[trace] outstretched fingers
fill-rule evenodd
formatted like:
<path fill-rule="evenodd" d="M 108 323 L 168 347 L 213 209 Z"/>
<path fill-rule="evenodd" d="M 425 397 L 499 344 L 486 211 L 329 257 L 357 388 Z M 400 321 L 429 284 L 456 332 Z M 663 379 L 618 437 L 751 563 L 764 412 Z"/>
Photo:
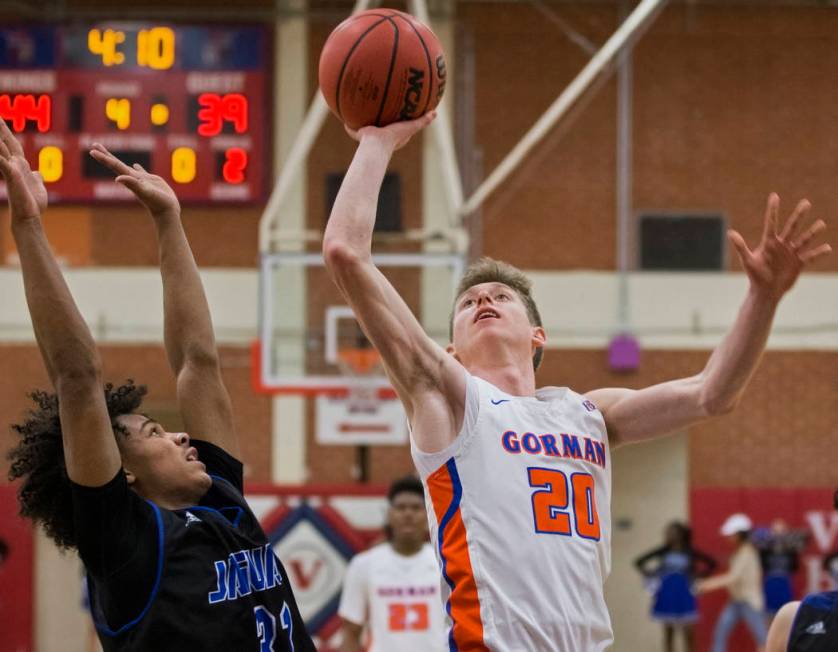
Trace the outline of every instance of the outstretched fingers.
<path fill-rule="evenodd" d="M 810 263 L 815 260 L 832 252 L 832 247 L 828 244 L 824 243 L 810 250 L 800 254 L 800 259 L 806 264 Z"/>
<path fill-rule="evenodd" d="M 115 180 L 116 182 L 121 184 L 136 195 L 142 188 L 142 180 L 134 176 L 128 175 L 119 175 Z"/>
<path fill-rule="evenodd" d="M 23 156 L 24 154 L 22 146 L 18 140 L 11 131 L 5 121 L 0 117 L 0 140 L 3 144 L 10 155 L 16 155 Z"/>
<path fill-rule="evenodd" d="M 822 219 L 818 219 L 795 241 L 792 243 L 792 247 L 796 250 L 803 249 L 816 234 L 823 232 L 826 228 L 826 224 Z"/>
<path fill-rule="evenodd" d="M 89 152 L 92 158 L 106 167 L 115 174 L 120 175 L 127 175 L 131 176 L 136 175 L 136 171 L 120 160 L 106 149 L 101 143 L 94 143 Z"/>
<path fill-rule="evenodd" d="M 763 240 L 766 241 L 777 235 L 777 230 L 779 206 L 780 201 L 779 196 L 775 193 L 771 193 L 768 198 L 764 220 L 764 225 Z"/>
<path fill-rule="evenodd" d="M 739 256 L 743 266 L 751 254 L 750 250 L 741 234 L 737 231 L 731 229 L 727 232 L 728 238 Z"/>
<path fill-rule="evenodd" d="M 787 221 L 779 237 L 782 241 L 787 241 L 795 235 L 797 227 L 800 221 L 808 212 L 811 207 L 810 201 L 802 199 L 797 205 L 792 214 Z"/>
<path fill-rule="evenodd" d="M 818 219 L 807 229 L 802 233 L 792 245 L 793 249 L 798 253 L 799 258 L 805 265 L 817 259 L 830 253 L 832 249 L 830 245 L 825 243 L 806 249 L 807 246 L 814 237 L 826 230 L 826 224 L 823 219 Z"/>

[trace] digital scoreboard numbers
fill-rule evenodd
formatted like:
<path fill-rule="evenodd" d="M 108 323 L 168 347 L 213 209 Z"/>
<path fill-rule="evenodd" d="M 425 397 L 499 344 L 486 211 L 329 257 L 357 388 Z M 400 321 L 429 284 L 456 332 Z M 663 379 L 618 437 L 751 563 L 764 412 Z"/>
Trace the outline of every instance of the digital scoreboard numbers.
<path fill-rule="evenodd" d="M 42 172 L 53 203 L 99 200 L 131 200 L 131 194 L 111 180 L 113 176 L 86 154 L 93 142 L 100 142 L 128 163 L 138 163 L 171 183 L 182 201 L 247 203 L 264 199 L 266 192 L 270 114 L 268 108 L 270 47 L 268 31 L 260 26 L 220 27 L 113 22 L 88 25 L 0 27 L 0 115 L 21 138 L 30 164 Z M 0 181 L 0 195 L 5 196 L 5 188 Z"/>

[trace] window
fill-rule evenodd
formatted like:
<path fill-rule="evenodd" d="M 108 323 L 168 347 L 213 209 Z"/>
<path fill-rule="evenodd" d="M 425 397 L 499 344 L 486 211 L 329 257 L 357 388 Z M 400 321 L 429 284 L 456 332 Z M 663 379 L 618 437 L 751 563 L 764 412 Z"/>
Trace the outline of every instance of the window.
<path fill-rule="evenodd" d="M 374 231 L 379 232 L 393 233 L 402 231 L 401 200 L 401 190 L 400 175 L 396 173 L 387 173 L 383 181 L 378 203 L 376 221 Z M 344 177 L 344 173 L 328 173 L 326 177 L 326 213 L 324 222 L 328 221 L 328 217 Z"/>
<path fill-rule="evenodd" d="M 683 215 L 641 215 L 639 219 L 640 231 L 640 245 L 639 268 L 643 270 L 723 270 L 724 248 L 724 219 L 718 215 Z"/>

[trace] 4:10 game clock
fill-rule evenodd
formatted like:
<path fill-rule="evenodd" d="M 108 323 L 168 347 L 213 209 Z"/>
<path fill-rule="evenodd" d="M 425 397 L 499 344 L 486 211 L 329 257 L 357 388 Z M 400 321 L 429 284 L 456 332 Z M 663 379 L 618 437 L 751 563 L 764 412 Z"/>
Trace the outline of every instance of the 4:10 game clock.
<path fill-rule="evenodd" d="M 115 22 L 91 25 L 33 25 L 0 27 L 0 114 L 20 136 L 31 164 L 42 172 L 52 201 L 130 200 L 130 193 L 111 181 L 112 175 L 89 157 L 87 152 L 93 142 L 100 142 L 129 164 L 136 162 L 171 183 L 182 201 L 247 203 L 264 199 L 267 179 L 268 107 L 270 46 L 268 30 L 260 26 L 218 27 Z M 0 181 L 0 197 L 6 194 Z"/>

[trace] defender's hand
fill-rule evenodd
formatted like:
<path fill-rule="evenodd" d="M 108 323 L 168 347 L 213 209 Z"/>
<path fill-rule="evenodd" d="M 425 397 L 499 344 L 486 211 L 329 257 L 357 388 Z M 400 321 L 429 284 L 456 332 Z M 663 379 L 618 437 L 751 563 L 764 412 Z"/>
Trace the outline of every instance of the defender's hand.
<path fill-rule="evenodd" d="M 140 202 L 144 204 L 151 214 L 156 217 L 164 215 L 179 215 L 180 211 L 179 201 L 171 187 L 159 176 L 148 173 L 139 163 L 130 167 L 108 151 L 104 146 L 98 143 L 94 143 L 90 153 L 93 158 L 117 175 L 115 181 L 123 185 L 135 195 Z"/>
<path fill-rule="evenodd" d="M 8 198 L 13 223 L 21 223 L 27 220 L 38 220 L 47 206 L 48 199 L 42 176 L 37 172 L 33 172 L 24 156 L 22 147 L 5 122 L 0 117 L 0 172 L 6 182 Z"/>
<path fill-rule="evenodd" d="M 367 138 L 374 138 L 384 142 L 395 151 L 405 146 L 415 134 L 430 124 L 436 116 L 436 111 L 432 111 L 416 119 L 409 121 L 399 121 L 383 127 L 368 126 L 355 130 L 345 125 L 346 132 L 355 140 L 359 142 Z"/>
<path fill-rule="evenodd" d="M 733 230 L 728 232 L 728 237 L 735 248 L 754 288 L 777 301 L 793 286 L 804 267 L 813 261 L 831 252 L 831 245 L 825 244 L 810 243 L 813 237 L 825 229 L 827 224 L 819 218 L 801 233 L 799 228 L 801 221 L 807 214 L 811 206 L 807 199 L 801 200 L 779 233 L 778 228 L 779 196 L 773 192 L 768 198 L 762 239 L 756 249 L 750 251 L 741 234 Z"/>

